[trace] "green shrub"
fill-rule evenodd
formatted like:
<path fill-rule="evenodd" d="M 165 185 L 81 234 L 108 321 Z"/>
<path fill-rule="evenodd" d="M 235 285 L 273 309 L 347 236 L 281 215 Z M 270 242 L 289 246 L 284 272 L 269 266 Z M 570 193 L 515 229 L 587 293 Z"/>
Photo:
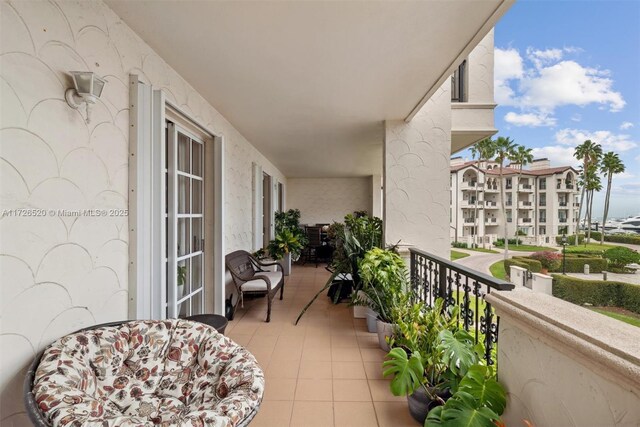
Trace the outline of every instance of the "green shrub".
<path fill-rule="evenodd" d="M 611 265 L 618 268 L 621 268 L 628 264 L 636 263 L 640 262 L 640 254 L 634 250 L 624 247 L 615 247 L 604 251 L 603 257 L 608 260 Z"/>
<path fill-rule="evenodd" d="M 570 235 L 565 237 L 567 237 L 567 243 L 570 245 L 575 245 L 575 235 Z M 579 234 L 578 237 L 578 243 L 581 244 L 584 242 L 584 238 L 585 238 L 584 234 Z M 556 236 L 555 240 L 558 245 L 562 245 L 562 236 Z"/>
<path fill-rule="evenodd" d="M 566 272 L 571 273 L 583 273 L 585 264 L 589 264 L 591 273 L 600 273 L 603 271 L 607 271 L 607 260 L 602 258 L 596 257 L 586 257 L 581 255 L 573 257 L 567 256 L 566 259 Z M 562 272 L 562 263 L 557 267 L 558 268 L 549 271 Z"/>
<path fill-rule="evenodd" d="M 538 260 L 534 259 L 530 257 L 522 256 L 516 256 L 511 259 L 513 259 L 520 263 L 524 264 L 526 268 L 532 272 L 537 273 L 541 272 L 541 271 L 543 267 L 542 263 Z"/>
<path fill-rule="evenodd" d="M 605 242 L 621 243 L 632 244 L 640 245 L 640 235 L 627 234 L 613 235 L 609 235 L 605 234 L 605 239 L 604 237 Z M 592 240 L 600 241 L 601 237 L 601 233 L 592 231 L 591 236 Z"/>
<path fill-rule="evenodd" d="M 566 301 L 576 304 L 582 305 L 587 303 L 596 306 L 612 306 L 626 309 L 636 313 L 640 314 L 640 286 L 621 282 L 594 280 L 583 280 L 569 276 L 557 275 L 553 275 L 553 295 Z"/>
<path fill-rule="evenodd" d="M 505 239 L 503 238 L 499 238 L 494 242 L 494 246 L 499 247 L 503 247 L 504 245 Z M 508 242 L 509 245 L 515 245 L 516 243 L 516 239 L 509 239 Z M 520 244 L 522 244 L 522 240 L 518 238 L 517 242 L 518 246 Z"/>
<path fill-rule="evenodd" d="M 603 254 L 604 250 L 600 249 L 587 249 L 581 246 L 567 246 L 566 249 L 566 253 L 569 254 L 579 254 L 591 256 L 600 256 Z"/>
<path fill-rule="evenodd" d="M 511 258 L 504 261 L 504 265 L 506 276 L 509 276 L 511 266 L 515 266 L 526 269 L 529 269 L 529 266 L 525 263 L 520 261 L 513 258 Z"/>
<path fill-rule="evenodd" d="M 454 241 L 454 242 L 451 243 L 452 247 L 457 248 L 468 248 L 468 244 L 467 243 Z"/>

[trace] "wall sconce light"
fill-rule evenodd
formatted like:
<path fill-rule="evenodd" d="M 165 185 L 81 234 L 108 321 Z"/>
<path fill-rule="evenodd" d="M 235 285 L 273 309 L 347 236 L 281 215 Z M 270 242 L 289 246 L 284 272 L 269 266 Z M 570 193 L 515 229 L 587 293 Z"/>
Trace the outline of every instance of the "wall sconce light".
<path fill-rule="evenodd" d="M 107 80 L 102 79 L 92 72 L 71 71 L 70 73 L 73 79 L 75 87 L 67 89 L 65 93 L 65 98 L 69 106 L 74 109 L 79 109 L 82 103 L 86 104 L 86 123 L 90 123 L 90 105 L 95 103 L 100 97 Z"/>

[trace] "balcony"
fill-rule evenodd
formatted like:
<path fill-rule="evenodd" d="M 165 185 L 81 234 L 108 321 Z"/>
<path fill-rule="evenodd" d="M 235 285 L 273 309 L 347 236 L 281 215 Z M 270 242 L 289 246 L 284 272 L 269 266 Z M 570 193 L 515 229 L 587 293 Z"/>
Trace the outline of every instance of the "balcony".
<path fill-rule="evenodd" d="M 539 219 L 539 223 L 546 223 L 546 217 L 540 217 Z"/>
<path fill-rule="evenodd" d="M 545 207 L 547 205 L 545 200 L 540 200 L 538 204 L 538 206 L 543 207 Z"/>
<path fill-rule="evenodd" d="M 495 218 L 485 218 L 485 225 L 497 225 L 498 223 L 497 218 L 493 217 Z"/>
<path fill-rule="evenodd" d="M 464 218 L 464 223 L 467 224 L 471 224 L 475 223 L 475 219 L 473 218 Z"/>
<path fill-rule="evenodd" d="M 461 207 L 465 208 L 475 208 L 477 207 L 482 208 L 484 204 L 481 200 L 479 201 L 470 199 L 466 199 L 461 201 Z"/>
<path fill-rule="evenodd" d="M 524 218 L 518 218 L 518 224 L 521 225 L 530 225 L 534 219 L 526 217 Z"/>
<path fill-rule="evenodd" d="M 533 209 L 533 205 L 532 202 L 528 201 L 519 201 L 518 205 L 519 209 Z"/>
<path fill-rule="evenodd" d="M 533 186 L 529 184 L 521 184 L 518 186 L 518 190 L 521 192 L 533 192 Z"/>
<path fill-rule="evenodd" d="M 513 203 L 512 200 L 508 200 L 505 202 L 505 206 L 510 207 L 508 206 L 512 206 Z"/>
<path fill-rule="evenodd" d="M 573 205 L 575 207 L 579 207 L 580 205 L 580 203 L 578 202 L 574 202 Z"/>
<path fill-rule="evenodd" d="M 566 223 L 568 222 L 567 218 L 559 218 L 559 223 Z"/>
<path fill-rule="evenodd" d="M 567 201 L 560 201 L 559 204 L 560 207 L 567 207 L 568 203 Z"/>
<path fill-rule="evenodd" d="M 462 181 L 461 185 L 461 189 L 464 190 L 476 190 L 477 186 L 477 181 Z"/>
<path fill-rule="evenodd" d="M 495 201 L 485 201 L 485 206 L 488 208 L 497 208 L 497 202 Z"/>
<path fill-rule="evenodd" d="M 485 185 L 484 191 L 488 193 L 497 193 L 500 191 L 498 186 L 496 185 L 487 185 L 486 187 Z"/>
<path fill-rule="evenodd" d="M 566 184 L 557 184 L 556 187 L 557 191 L 560 192 L 570 192 L 574 191 L 574 186 L 572 183 L 568 183 Z"/>

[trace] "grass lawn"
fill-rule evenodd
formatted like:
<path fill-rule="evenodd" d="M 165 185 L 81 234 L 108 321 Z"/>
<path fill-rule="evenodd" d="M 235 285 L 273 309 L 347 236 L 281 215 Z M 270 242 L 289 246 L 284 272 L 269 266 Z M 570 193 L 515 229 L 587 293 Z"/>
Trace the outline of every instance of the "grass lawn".
<path fill-rule="evenodd" d="M 607 244 L 601 245 L 598 243 L 591 243 L 589 244 L 581 244 L 577 246 L 573 245 L 567 245 L 566 250 L 567 253 L 573 253 L 585 251 L 604 251 L 613 248 L 618 247 L 615 245 L 611 245 Z"/>
<path fill-rule="evenodd" d="M 451 250 L 450 259 L 453 261 L 470 256 L 469 254 L 453 250 Z"/>
<path fill-rule="evenodd" d="M 628 311 L 628 314 L 624 314 L 620 313 L 621 309 L 616 309 L 616 311 L 610 311 L 607 307 L 591 308 L 590 309 L 597 312 L 612 318 L 616 319 L 634 326 L 640 327 L 640 317 L 634 313 Z"/>
<path fill-rule="evenodd" d="M 500 252 L 491 249 L 481 248 L 469 248 L 469 250 L 476 251 L 476 252 L 491 253 L 495 254 Z"/>
<path fill-rule="evenodd" d="M 509 244 L 509 251 L 535 252 L 544 251 L 557 251 L 558 249 L 550 247 L 530 245 L 519 245 Z"/>
<path fill-rule="evenodd" d="M 504 260 L 501 260 L 491 265 L 489 268 L 490 271 L 492 276 L 499 279 L 506 280 L 506 272 L 504 266 Z"/>

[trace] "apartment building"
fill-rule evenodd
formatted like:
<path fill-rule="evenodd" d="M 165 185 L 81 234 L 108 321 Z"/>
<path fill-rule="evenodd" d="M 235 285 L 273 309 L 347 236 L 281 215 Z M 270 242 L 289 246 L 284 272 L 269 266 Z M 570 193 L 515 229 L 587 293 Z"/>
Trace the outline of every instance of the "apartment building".
<path fill-rule="evenodd" d="M 499 237 L 504 237 L 504 223 L 507 222 L 507 235 L 512 238 L 518 232 L 525 241 L 538 244 L 553 243 L 555 236 L 573 233 L 577 224 L 580 193 L 577 184 L 578 171 L 570 166 L 551 167 L 547 158 L 534 160 L 529 167 L 522 168 L 516 164 L 509 164 L 503 169 L 505 213 L 503 218 L 501 207 L 500 176 L 499 165 L 494 161 L 481 161 L 479 168 L 476 161 L 465 161 L 460 157 L 451 158 L 451 221 L 450 236 L 453 241 L 460 241 L 469 243 L 492 242 Z"/>

